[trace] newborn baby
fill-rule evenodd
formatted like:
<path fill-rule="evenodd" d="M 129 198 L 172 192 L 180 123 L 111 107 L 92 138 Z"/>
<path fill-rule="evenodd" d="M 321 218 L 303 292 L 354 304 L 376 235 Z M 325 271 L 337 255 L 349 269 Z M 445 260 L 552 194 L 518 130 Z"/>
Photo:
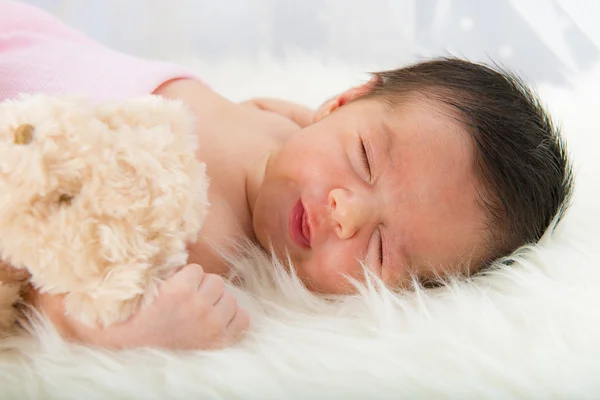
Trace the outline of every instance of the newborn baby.
<path fill-rule="evenodd" d="M 0 101 L 22 93 L 79 94 L 100 99 L 153 94 L 184 102 L 196 116 L 200 147 L 196 157 L 207 164 L 211 209 L 197 242 L 189 244 L 189 264 L 164 284 L 156 300 L 127 321 L 104 329 L 85 327 L 65 316 L 61 297 L 32 292 L 29 301 L 44 311 L 66 338 L 109 347 L 156 346 L 174 348 L 212 348 L 237 341 L 249 325 L 248 317 L 224 288 L 222 277 L 228 273 L 228 267 L 214 248 L 235 252 L 234 239 L 249 239 L 283 259 L 289 258 L 295 272 L 310 291 L 343 295 L 354 291 L 349 279 L 364 280 L 364 266 L 391 288 L 407 288 L 416 280 L 428 286 L 450 275 L 467 276 L 525 244 L 537 241 L 558 214 L 565 210 L 571 189 L 571 171 L 559 133 L 530 90 L 513 75 L 459 59 L 438 59 L 375 74 L 370 81 L 341 93 L 315 111 L 280 100 L 258 99 L 237 105 L 213 91 L 191 73 L 169 64 L 147 62 L 108 50 L 38 10 L 18 3 L 0 3 L 0 34 L 0 55 Z"/>

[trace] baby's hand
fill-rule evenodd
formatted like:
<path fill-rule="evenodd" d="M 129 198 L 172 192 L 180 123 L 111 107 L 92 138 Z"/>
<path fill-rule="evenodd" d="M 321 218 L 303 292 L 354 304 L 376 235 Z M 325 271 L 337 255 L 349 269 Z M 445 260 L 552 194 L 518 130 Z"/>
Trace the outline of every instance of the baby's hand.
<path fill-rule="evenodd" d="M 63 337 L 88 344 L 117 349 L 141 347 L 153 347 L 188 350 L 195 349 L 215 349 L 232 344 L 239 340 L 249 327 L 249 318 L 246 312 L 238 307 L 235 297 L 225 289 L 224 281 L 219 275 L 205 274 L 200 266 L 192 264 L 184 267 L 173 276 L 163 283 L 156 298 L 149 304 L 127 320 L 104 328 L 87 326 L 65 314 L 63 296 L 36 292 L 32 292 L 30 301 L 40 307 L 53 323 Z"/>
<path fill-rule="evenodd" d="M 127 336 L 132 339 L 127 347 L 154 346 L 176 349 L 211 349 L 223 347 L 238 342 L 249 327 L 249 318 L 246 312 L 238 307 L 235 297 L 225 289 L 225 283 L 220 276 L 213 274 L 206 274 L 200 266 L 192 264 L 184 267 L 162 285 L 155 300 L 123 325 L 131 325 Z"/>
<path fill-rule="evenodd" d="M 279 99 L 273 98 L 256 98 L 240 103 L 244 106 L 256 107 L 258 109 L 275 113 L 285 117 L 294 122 L 298 127 L 303 128 L 313 123 L 315 111 L 305 106 Z"/>

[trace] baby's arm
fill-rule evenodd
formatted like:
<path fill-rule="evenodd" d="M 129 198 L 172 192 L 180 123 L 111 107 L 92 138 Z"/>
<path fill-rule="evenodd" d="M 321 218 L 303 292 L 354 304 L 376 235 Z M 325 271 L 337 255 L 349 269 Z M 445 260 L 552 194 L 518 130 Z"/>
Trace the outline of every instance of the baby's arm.
<path fill-rule="evenodd" d="M 270 111 L 288 118 L 297 124 L 301 129 L 313 123 L 314 111 L 307 107 L 280 99 L 270 98 L 255 98 L 244 102 L 241 105 L 257 108 L 266 111 Z"/>
<path fill-rule="evenodd" d="M 226 290 L 223 279 L 217 275 L 204 273 L 201 267 L 192 264 L 185 267 L 163 284 L 156 299 L 125 322 L 112 325 L 106 328 L 95 328 L 84 325 L 64 315 L 64 304 L 61 296 L 42 294 L 34 294 L 33 304 L 47 315 L 62 336 L 70 340 L 101 347 L 117 349 L 143 347 L 155 347 L 182 350 L 203 349 L 214 349 L 235 343 L 240 339 L 249 327 L 249 318 L 246 312 L 238 307 L 235 297 Z"/>

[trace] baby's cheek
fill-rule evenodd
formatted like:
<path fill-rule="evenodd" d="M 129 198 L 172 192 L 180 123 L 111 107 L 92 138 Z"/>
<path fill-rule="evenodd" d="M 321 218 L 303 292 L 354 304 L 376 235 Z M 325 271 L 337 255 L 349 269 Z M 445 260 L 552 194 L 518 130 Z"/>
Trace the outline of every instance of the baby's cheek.
<path fill-rule="evenodd" d="M 348 280 L 348 276 L 361 282 L 364 280 L 362 268 L 354 252 L 349 249 L 329 249 L 329 251 L 322 252 L 311 260 L 310 272 L 309 274 L 314 286 L 320 291 L 335 294 L 346 294 L 353 291 L 352 286 Z"/>

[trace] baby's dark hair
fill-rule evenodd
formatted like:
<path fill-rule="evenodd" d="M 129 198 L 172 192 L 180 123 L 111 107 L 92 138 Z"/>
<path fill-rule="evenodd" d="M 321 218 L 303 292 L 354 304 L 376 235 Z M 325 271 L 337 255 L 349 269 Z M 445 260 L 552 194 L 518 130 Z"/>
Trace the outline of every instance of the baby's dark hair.
<path fill-rule="evenodd" d="M 454 58 L 442 58 L 415 64 L 399 69 L 375 73 L 378 79 L 370 95 L 384 99 L 392 107 L 408 95 L 416 94 L 425 99 L 431 99 L 449 107 L 452 112 L 466 127 L 475 144 L 474 169 L 480 184 L 480 200 L 486 211 L 489 237 L 486 259 L 480 263 L 484 266 L 499 257 L 506 256 L 522 245 L 537 242 L 554 221 L 558 222 L 569 206 L 573 185 L 572 167 L 559 131 L 534 93 L 515 75 L 501 69 Z"/>

